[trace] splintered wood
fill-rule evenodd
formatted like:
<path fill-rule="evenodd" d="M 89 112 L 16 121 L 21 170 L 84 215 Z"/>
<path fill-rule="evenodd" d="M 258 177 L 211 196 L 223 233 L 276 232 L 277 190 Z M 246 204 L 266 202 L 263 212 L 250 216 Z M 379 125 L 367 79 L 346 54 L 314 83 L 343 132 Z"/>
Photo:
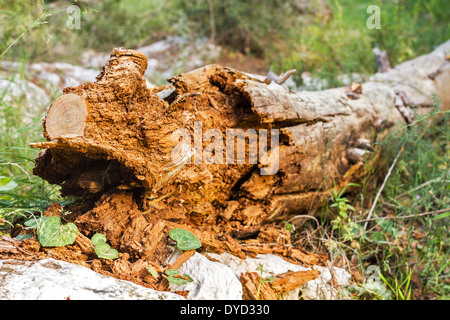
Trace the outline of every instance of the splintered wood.
<path fill-rule="evenodd" d="M 414 77 L 404 77 L 395 86 L 389 77 L 397 77 L 397 68 L 382 74 L 385 80 L 351 85 L 351 98 L 346 95 L 347 88 L 293 93 L 276 83 L 264 78 L 217 65 L 211 65 L 167 79 L 172 85 L 148 89 L 144 75 L 147 67 L 147 57 L 139 52 L 120 48 L 113 50 L 109 61 L 94 82 L 64 89 L 64 94 L 52 104 L 43 125 L 46 142 L 30 144 L 43 150 L 36 159 L 33 173 L 53 184 L 60 184 L 62 194 L 81 197 L 83 202 L 65 206 L 65 220 L 76 223 L 80 232 L 75 244 L 64 247 L 30 251 L 25 243 L 3 241 L 0 245 L 2 257 L 14 254 L 33 256 L 45 255 L 88 266 L 96 271 L 160 289 L 167 289 L 166 281 L 163 276 L 153 277 L 147 267 L 164 271 L 168 267 L 166 261 L 175 246 L 168 234 L 172 228 L 182 228 L 190 231 L 200 239 L 203 252 L 228 252 L 243 258 L 261 253 L 278 254 L 288 261 L 308 266 L 321 263 L 322 257 L 292 244 L 290 232 L 280 222 L 298 214 L 314 214 L 334 190 L 339 191 L 351 181 L 357 183 L 364 175 L 363 161 L 367 152 L 379 153 L 370 144 L 375 134 L 380 134 L 387 123 L 397 121 L 403 124 L 404 119 L 394 105 L 395 90 L 400 90 L 418 107 L 432 105 L 432 98 L 415 92 L 410 88 L 422 86 L 404 84 Z M 89 240 L 94 233 L 103 233 L 111 246 L 121 252 L 118 260 L 97 259 Z M 276 293 L 317 275 L 312 271 L 309 275 L 297 273 L 286 275 L 268 286 Z M 248 283 L 248 296 L 254 299 L 255 274 L 246 274 L 242 280 Z M 234 136 L 228 141 L 229 129 L 242 130 L 242 137 Z M 440 85 L 439 75 L 433 82 L 425 76 L 429 89 Z M 422 64 L 416 63 L 400 69 L 406 74 Z M 172 267 L 180 267 L 190 253 L 186 253 Z M 432 58 L 426 58 L 429 67 L 439 64 Z M 194 138 L 193 144 L 179 135 L 180 131 L 186 136 Z M 369 165 L 376 165 L 377 155 L 369 158 Z M 275 296 L 268 289 L 262 292 L 270 298 Z M 238 145 L 243 141 L 245 147 L 240 154 Z M 210 146 L 222 140 L 222 148 Z M 58 214 L 54 207 L 47 212 Z"/>
<path fill-rule="evenodd" d="M 240 279 L 243 287 L 243 300 L 274 300 L 284 293 L 297 288 L 311 280 L 317 279 L 321 275 L 319 271 L 312 268 L 311 270 L 292 272 L 292 271 L 280 274 L 273 278 L 264 278 L 259 274 L 255 272 L 247 272 L 243 274 Z"/>

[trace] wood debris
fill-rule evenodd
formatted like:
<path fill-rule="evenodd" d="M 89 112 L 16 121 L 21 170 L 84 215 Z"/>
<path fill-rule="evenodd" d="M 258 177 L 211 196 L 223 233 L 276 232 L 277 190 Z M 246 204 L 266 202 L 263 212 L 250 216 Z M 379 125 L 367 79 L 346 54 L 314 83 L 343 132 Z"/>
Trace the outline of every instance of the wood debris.
<path fill-rule="evenodd" d="M 311 280 L 317 279 L 320 275 L 320 271 L 316 270 L 313 267 L 311 270 L 303 271 L 298 271 L 294 272 L 290 271 L 282 274 L 277 275 L 274 280 L 270 282 L 270 286 L 274 289 L 274 291 L 279 293 L 288 291 L 293 290 Z"/>
<path fill-rule="evenodd" d="M 259 274 L 255 272 L 247 272 L 242 274 L 240 280 L 242 284 L 243 288 L 243 300 L 276 300 L 276 293 L 274 290 L 266 280 L 260 278 Z"/>

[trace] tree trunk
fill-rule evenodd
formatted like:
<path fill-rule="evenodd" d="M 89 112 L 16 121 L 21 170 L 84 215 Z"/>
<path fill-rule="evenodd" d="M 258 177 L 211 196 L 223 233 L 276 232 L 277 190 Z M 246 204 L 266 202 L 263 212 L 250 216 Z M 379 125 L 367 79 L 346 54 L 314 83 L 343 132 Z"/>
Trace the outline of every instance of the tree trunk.
<path fill-rule="evenodd" d="M 156 256 L 166 255 L 161 245 L 167 241 L 167 229 L 181 226 L 194 232 L 202 241 L 205 248 L 230 251 L 239 255 L 251 252 L 278 252 L 295 260 L 307 259 L 278 236 L 284 232 L 274 227 L 265 229 L 264 224 L 302 213 L 312 214 L 335 187 L 339 190 L 351 181 L 355 182 L 364 171 L 364 161 L 374 162 L 377 157 L 372 145 L 374 135 L 393 124 L 405 125 L 405 117 L 393 104 L 399 92 L 416 108 L 430 108 L 433 104 L 433 92 L 443 103 L 443 109 L 449 106 L 448 82 L 450 69 L 440 67 L 446 63 L 445 53 L 450 47 L 450 40 L 429 54 L 404 63 L 383 73 L 376 74 L 372 80 L 359 86 L 311 92 L 294 93 L 264 77 L 248 74 L 226 67 L 212 65 L 170 78 L 171 86 L 148 89 L 144 77 L 147 61 L 144 55 L 132 50 L 116 49 L 95 82 L 64 89 L 64 95 L 53 103 L 44 122 L 44 132 L 47 142 L 32 144 L 32 147 L 44 149 L 37 158 L 34 173 L 51 183 L 61 185 L 63 194 L 83 197 L 87 204 L 80 207 L 76 221 L 86 233 L 104 232 L 111 244 L 137 257 L 157 260 Z M 252 237 L 266 242 L 277 242 L 276 251 L 249 242 L 243 247 L 235 239 Z M 190 139 L 182 139 L 173 132 L 188 132 Z M 442 72 L 429 79 L 428 74 L 440 68 Z M 231 137 L 229 129 L 235 129 L 237 142 Z M 284 252 L 283 246 L 289 246 L 288 253 Z M 243 141 L 246 147 L 238 149 Z"/>

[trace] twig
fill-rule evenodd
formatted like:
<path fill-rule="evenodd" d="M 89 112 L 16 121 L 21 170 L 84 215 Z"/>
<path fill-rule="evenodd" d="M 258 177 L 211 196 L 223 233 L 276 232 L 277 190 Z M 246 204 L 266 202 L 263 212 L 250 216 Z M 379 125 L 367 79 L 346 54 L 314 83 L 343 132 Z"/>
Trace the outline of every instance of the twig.
<path fill-rule="evenodd" d="M 296 69 L 292 69 L 283 73 L 278 76 L 272 72 L 270 71 L 268 72 L 267 77 L 269 80 L 273 81 L 278 84 L 281 85 L 294 73 L 296 72 Z"/>
<path fill-rule="evenodd" d="M 19 165 L 20 164 L 9 162 L 5 162 L 7 163 L 0 163 L 0 165 L 10 165 L 14 166 L 18 168 L 27 176 L 29 181 L 31 182 L 31 178 L 27 171 Z"/>
<path fill-rule="evenodd" d="M 446 278 L 450 277 L 450 274 L 447 274 L 443 275 L 435 277 L 430 277 L 426 278 L 427 280 L 438 279 Z"/>
<path fill-rule="evenodd" d="M 432 80 L 435 80 L 435 77 L 441 73 L 444 69 L 445 68 L 447 67 L 448 63 L 447 61 L 445 62 L 435 71 L 429 74 L 428 73 L 428 78 Z"/>
<path fill-rule="evenodd" d="M 364 226 L 364 229 L 366 229 L 374 210 L 378 201 L 378 199 L 381 194 L 388 179 L 392 172 L 394 167 L 398 160 L 403 150 L 403 144 L 396 157 L 390 167 L 381 187 L 380 188 L 375 198 L 374 202 L 371 207 L 367 217 L 368 221 L 367 220 Z"/>
<path fill-rule="evenodd" d="M 317 226 L 320 226 L 320 224 L 316 217 L 309 215 L 297 215 L 293 217 L 288 220 L 287 223 L 289 223 L 293 220 L 301 218 L 311 219 L 315 220 L 315 221 L 317 224 Z"/>
<path fill-rule="evenodd" d="M 275 82 L 281 85 L 282 84 L 293 74 L 296 72 L 296 69 L 291 69 L 286 72 L 281 74 Z"/>
<path fill-rule="evenodd" d="M 210 41 L 213 42 L 215 41 L 216 31 L 215 19 L 214 14 L 214 9 L 211 0 L 208 0 L 209 13 L 210 19 L 210 29 L 211 27 Z"/>
<path fill-rule="evenodd" d="M 312 243 L 310 237 L 309 232 L 308 230 L 304 230 L 306 231 L 306 238 L 308 242 L 311 246 L 312 247 L 316 250 L 314 251 L 318 251 L 316 246 Z"/>
<path fill-rule="evenodd" d="M 399 199 L 410 193 L 420 189 L 421 188 L 431 184 L 440 180 L 442 179 L 439 176 L 438 178 L 431 180 L 428 181 L 416 187 L 401 194 L 396 197 L 398 199 Z M 448 180 L 447 182 L 449 182 Z"/>
<path fill-rule="evenodd" d="M 414 112 L 411 107 L 411 103 L 406 95 L 403 91 L 399 90 L 395 90 L 396 98 L 395 96 L 394 104 L 395 106 L 401 114 L 404 119 L 406 123 L 411 124 L 415 121 L 415 116 Z"/>
<path fill-rule="evenodd" d="M 270 243 L 241 243 L 238 245 L 243 246 L 262 246 L 266 245 L 271 246 L 278 246 L 291 247 L 294 245 L 288 244 Z"/>
<path fill-rule="evenodd" d="M 402 219 L 411 218 L 433 214 L 441 213 L 450 212 L 450 208 L 445 208 L 447 209 L 442 209 L 434 211 L 425 212 L 417 214 L 414 214 L 402 216 L 387 216 L 380 218 L 375 218 L 367 219 L 356 221 L 356 223 L 371 221 L 379 219 L 384 219 L 382 220 L 389 219 Z"/>

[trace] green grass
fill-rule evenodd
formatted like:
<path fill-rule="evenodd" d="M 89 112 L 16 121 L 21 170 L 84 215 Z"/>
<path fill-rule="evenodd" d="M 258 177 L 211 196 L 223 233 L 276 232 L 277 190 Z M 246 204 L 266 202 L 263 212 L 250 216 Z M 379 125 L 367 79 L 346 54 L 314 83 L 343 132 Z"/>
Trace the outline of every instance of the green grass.
<path fill-rule="evenodd" d="M 57 187 L 51 185 L 31 173 L 38 152 L 29 147 L 29 143 L 43 140 L 41 123 L 43 106 L 33 106 L 35 110 L 31 111 L 25 100 L 24 96 L 15 96 L 11 95 L 6 98 L 9 88 L 7 85 L 0 93 L 0 113 L 2 117 L 0 121 L 0 234 L 10 232 L 15 226 L 17 219 L 29 216 L 46 208 L 58 198 Z M 43 20 L 48 16 L 45 12 L 33 21 L 14 39 L 0 52 L 0 59 L 6 55 L 10 49 Z M 0 75 L 0 79 L 4 83 L 15 84 L 16 79 L 23 79 L 23 64 L 19 74 Z M 27 15 L 23 21 L 29 21 Z"/>
<path fill-rule="evenodd" d="M 0 96 L 0 113 L 4 115 L 2 126 L 0 128 L 0 233 L 4 230 L 10 230 L 14 225 L 17 218 L 29 216 L 37 211 L 41 211 L 47 207 L 58 198 L 57 193 L 58 188 L 49 184 L 31 173 L 37 152 L 29 147 L 29 143 L 33 142 L 42 141 L 42 135 L 41 118 L 37 116 L 36 120 L 27 123 L 23 123 L 20 118 L 20 101 L 13 103 L 5 103 Z"/>
<path fill-rule="evenodd" d="M 273 46 L 278 50 L 270 50 L 267 55 L 272 67 L 279 72 L 294 68 L 298 70 L 296 77 L 296 82 L 301 83 L 300 74 L 305 71 L 328 81 L 330 87 L 342 85 L 341 81 L 336 76 L 344 73 L 350 75 L 357 73 L 364 75 L 372 75 L 377 69 L 372 49 L 376 47 L 386 50 L 392 66 L 414 57 L 431 51 L 433 47 L 450 38 L 450 30 L 448 24 L 450 20 L 450 2 L 445 0 L 393 1 L 380 1 L 331 0 L 330 4 L 333 12 L 333 19 L 325 19 L 320 16 L 308 17 L 304 21 L 298 20 L 288 34 L 281 35 L 286 41 L 280 46 Z M 366 22 L 370 15 L 366 12 L 368 5 L 378 5 L 380 9 L 381 24 L 380 29 L 367 29 Z"/>
<path fill-rule="evenodd" d="M 354 185 L 339 194 L 335 193 L 328 205 L 324 206 L 324 215 L 331 218 L 322 220 L 322 233 L 319 237 L 327 246 L 330 254 L 340 266 L 352 265 L 361 275 L 367 275 L 367 269 L 371 266 L 379 266 L 378 276 L 375 281 L 361 282 L 350 289 L 347 295 L 355 299 L 448 299 L 450 292 L 448 281 L 450 269 L 449 256 L 450 242 L 448 237 L 450 208 L 450 112 L 440 111 L 437 104 L 433 111 L 426 115 L 417 118 L 416 122 L 393 133 L 380 142 L 379 146 L 387 160 L 384 171 L 367 167 L 365 176 L 360 186 Z M 367 221 L 367 214 L 374 198 L 387 174 L 387 169 L 398 155 L 398 160 L 389 176 L 371 218 Z"/>

